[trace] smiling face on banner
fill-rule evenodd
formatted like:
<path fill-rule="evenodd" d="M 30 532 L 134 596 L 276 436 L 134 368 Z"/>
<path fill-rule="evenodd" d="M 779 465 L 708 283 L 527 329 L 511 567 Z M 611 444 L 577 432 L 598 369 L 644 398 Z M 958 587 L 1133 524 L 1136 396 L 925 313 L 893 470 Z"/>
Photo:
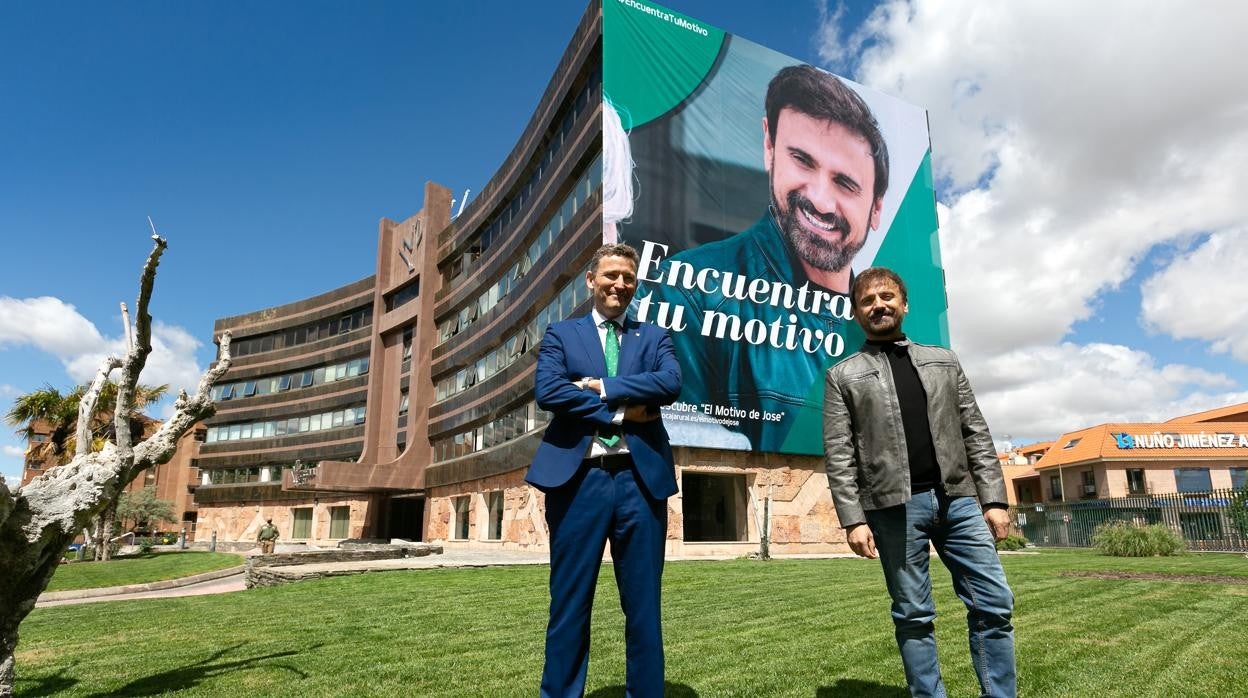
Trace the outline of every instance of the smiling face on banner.
<path fill-rule="evenodd" d="M 865 138 L 840 123 L 821 120 L 786 107 L 778 115 L 774 142 L 770 139 L 767 118 L 763 119 L 765 166 L 769 174 L 771 200 L 780 228 L 797 253 L 811 278 L 820 278 L 821 272 L 843 273 L 866 241 L 869 230 L 878 229 L 882 198 L 875 198 L 875 167 L 870 146 Z"/>

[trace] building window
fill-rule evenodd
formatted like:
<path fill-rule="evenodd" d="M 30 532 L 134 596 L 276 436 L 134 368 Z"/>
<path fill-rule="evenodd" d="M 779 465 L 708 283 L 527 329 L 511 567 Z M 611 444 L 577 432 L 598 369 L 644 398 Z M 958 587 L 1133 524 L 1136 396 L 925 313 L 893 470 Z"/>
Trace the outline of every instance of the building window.
<path fill-rule="evenodd" d="M 1137 495 L 1146 493 L 1146 486 L 1144 473 L 1144 469 L 1130 469 L 1126 470 L 1128 490 L 1129 494 Z"/>
<path fill-rule="evenodd" d="M 1233 467 L 1229 469 L 1230 473 L 1232 488 L 1237 489 L 1242 489 L 1248 486 L 1248 467 Z"/>
<path fill-rule="evenodd" d="M 502 540 L 504 502 L 503 490 L 497 490 L 487 493 L 488 517 L 487 540 Z"/>
<path fill-rule="evenodd" d="M 738 542 L 747 540 L 746 501 L 746 479 L 744 475 L 725 475 L 685 472 L 682 477 L 682 493 L 684 521 L 684 540 L 688 542 Z"/>
<path fill-rule="evenodd" d="M 451 534 L 452 539 L 459 540 L 467 540 L 469 536 L 469 527 L 470 497 L 466 495 L 455 497 L 452 499 L 454 514 L 453 528 Z"/>
<path fill-rule="evenodd" d="M 1081 493 L 1084 498 L 1095 498 L 1097 494 L 1094 471 L 1090 470 L 1081 471 L 1081 478 L 1082 482 Z"/>
<path fill-rule="evenodd" d="M 1176 468 L 1174 471 L 1177 491 L 1181 493 L 1199 493 L 1210 492 L 1212 488 L 1210 470 L 1206 468 Z"/>
<path fill-rule="evenodd" d="M 1060 475 L 1053 475 L 1049 477 L 1050 495 L 1050 499 L 1058 501 L 1063 501 L 1062 481 Z"/>
<path fill-rule="evenodd" d="M 1074 447 L 1080 443 L 1081 437 L 1079 438 L 1075 438 L 1068 441 L 1063 447 L 1063 449 L 1070 449 Z"/>
<path fill-rule="evenodd" d="M 308 539 L 312 537 L 312 518 L 313 510 L 310 506 L 291 509 L 293 519 L 292 534 L 292 539 Z"/>
<path fill-rule="evenodd" d="M 409 398 L 408 391 L 404 390 L 401 394 L 399 406 L 399 415 L 407 415 L 409 408 Z"/>
<path fill-rule="evenodd" d="M 345 539 L 349 537 L 350 506 L 338 506 L 330 508 L 330 529 L 329 538 L 334 539 Z"/>

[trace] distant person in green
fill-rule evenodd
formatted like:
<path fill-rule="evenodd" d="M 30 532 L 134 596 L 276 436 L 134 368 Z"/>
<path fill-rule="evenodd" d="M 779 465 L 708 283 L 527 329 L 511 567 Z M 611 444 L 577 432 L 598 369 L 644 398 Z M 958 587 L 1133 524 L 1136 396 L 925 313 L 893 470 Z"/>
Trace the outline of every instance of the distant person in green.
<path fill-rule="evenodd" d="M 273 554 L 276 541 L 279 536 L 278 528 L 273 524 L 271 517 L 266 520 L 266 524 L 260 528 L 257 536 L 257 540 L 260 544 L 262 554 Z"/>

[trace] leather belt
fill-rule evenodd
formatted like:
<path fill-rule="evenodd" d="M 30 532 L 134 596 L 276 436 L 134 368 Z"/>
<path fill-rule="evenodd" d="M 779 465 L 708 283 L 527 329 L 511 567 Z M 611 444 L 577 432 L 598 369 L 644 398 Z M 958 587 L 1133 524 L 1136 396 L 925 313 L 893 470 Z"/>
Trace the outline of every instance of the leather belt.
<path fill-rule="evenodd" d="M 584 461 L 590 468 L 599 468 L 609 472 L 613 472 L 631 468 L 633 464 L 633 460 L 628 453 L 617 453 L 607 455 L 585 458 Z"/>

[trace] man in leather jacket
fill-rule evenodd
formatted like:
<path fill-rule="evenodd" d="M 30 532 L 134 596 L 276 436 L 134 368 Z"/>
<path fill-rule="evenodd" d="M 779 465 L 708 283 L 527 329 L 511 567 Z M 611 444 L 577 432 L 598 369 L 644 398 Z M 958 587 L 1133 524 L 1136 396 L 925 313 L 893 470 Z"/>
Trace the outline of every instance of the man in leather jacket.
<path fill-rule="evenodd" d="M 973 663 L 984 696 L 1015 696 L 1016 678 L 1012 618 L 1013 598 L 993 543 L 1007 535 L 1009 523 L 1004 480 L 990 434 L 956 355 L 947 348 L 911 343 L 900 330 L 908 305 L 904 282 L 893 271 L 878 267 L 865 270 L 853 282 L 854 315 L 868 338 L 862 349 L 826 371 L 824 404 L 824 442 L 827 474 L 834 503 L 849 545 L 856 554 L 881 561 L 892 602 L 891 614 L 909 688 L 913 696 L 945 696 L 937 659 L 928 547 L 933 547 L 951 573 L 954 589 L 968 609 L 968 630 Z"/>

